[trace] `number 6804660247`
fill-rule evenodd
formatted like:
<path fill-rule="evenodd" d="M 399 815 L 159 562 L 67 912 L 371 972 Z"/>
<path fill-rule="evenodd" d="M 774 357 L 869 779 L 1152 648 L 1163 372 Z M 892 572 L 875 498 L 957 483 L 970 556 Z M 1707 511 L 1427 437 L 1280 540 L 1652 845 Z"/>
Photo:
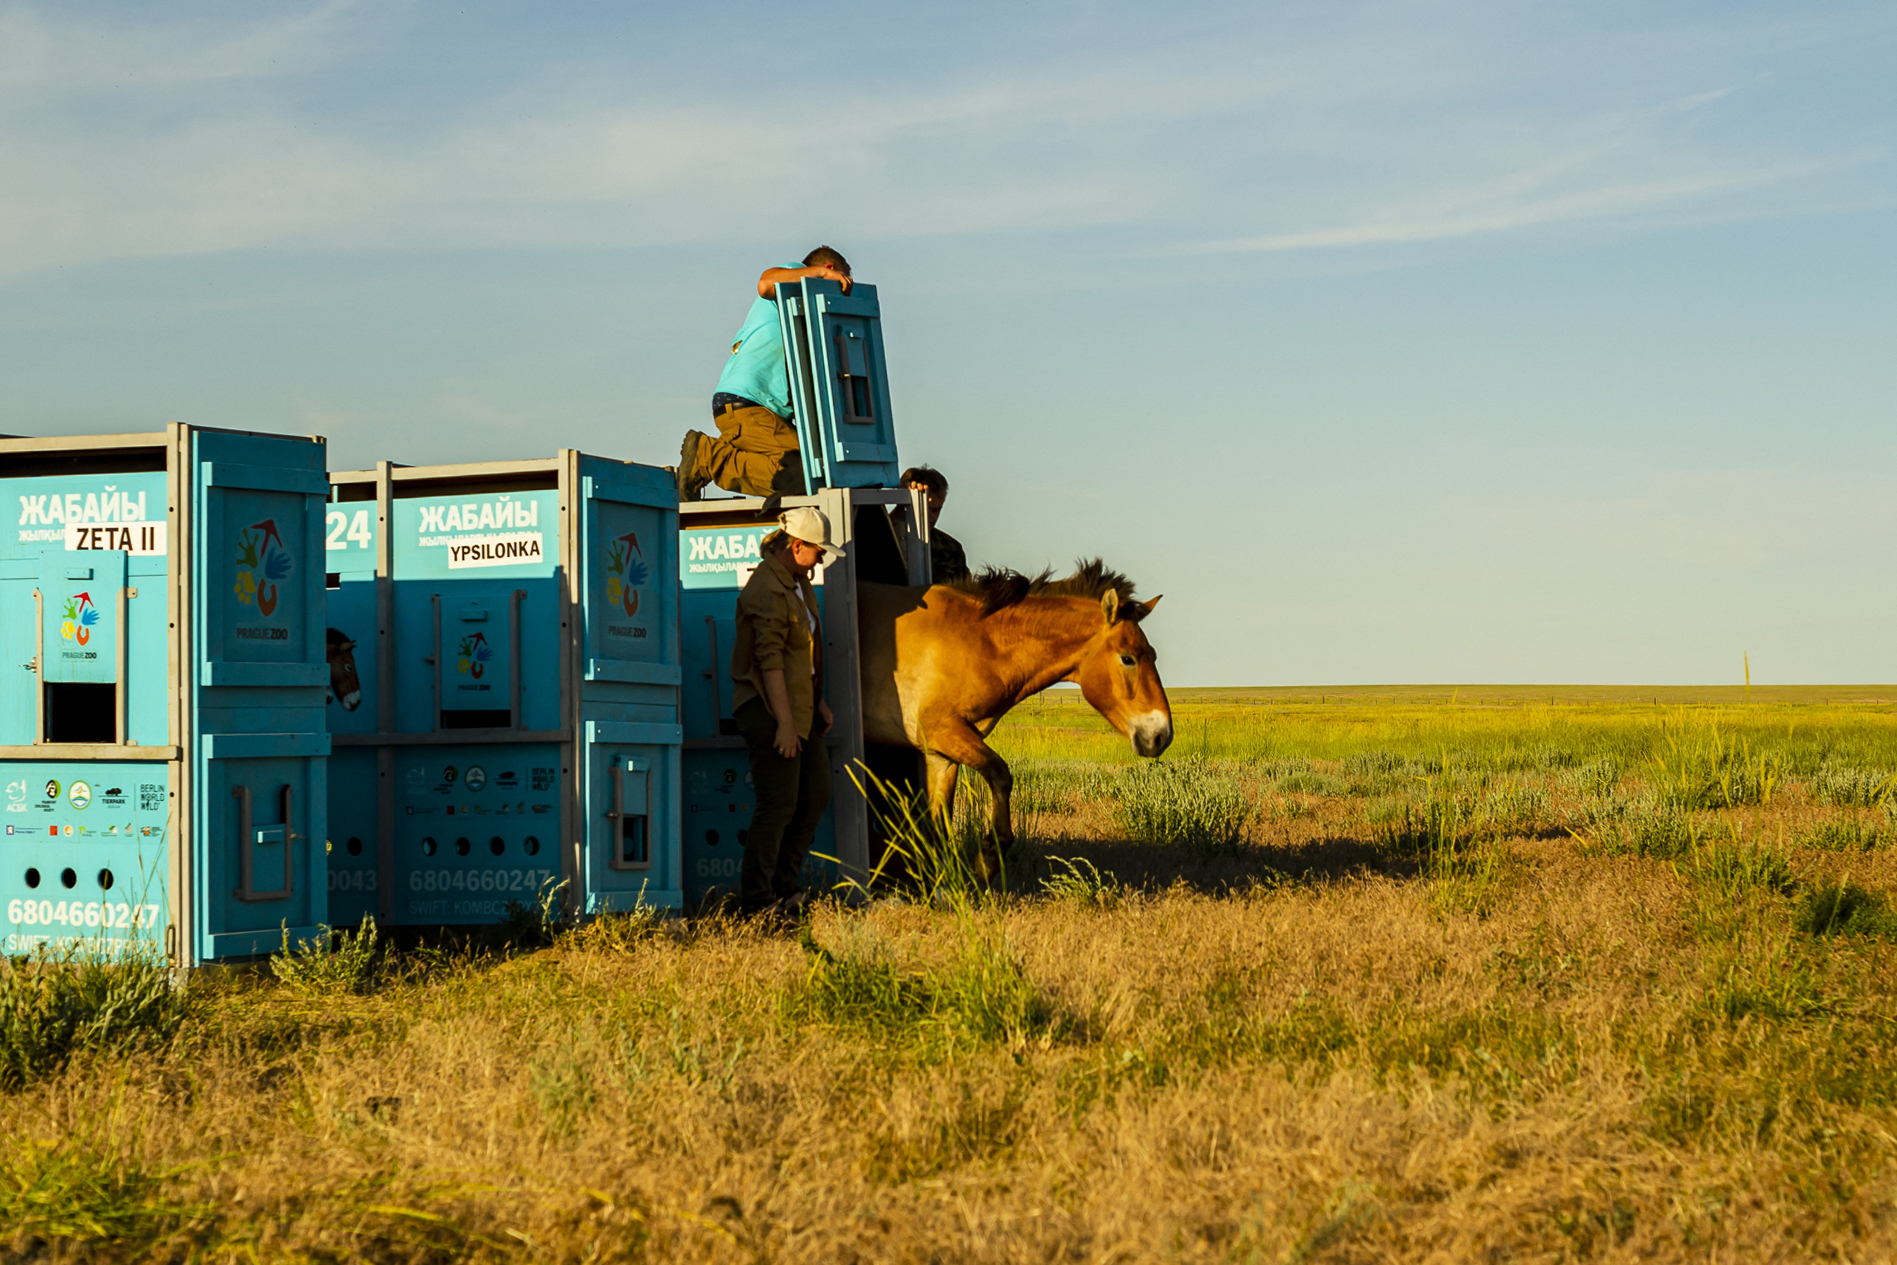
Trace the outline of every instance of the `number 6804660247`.
<path fill-rule="evenodd" d="M 157 904 L 136 905 L 127 903 L 14 899 L 7 904 L 7 917 L 14 926 L 64 926 L 74 928 L 137 929 L 158 925 L 160 908 Z"/>

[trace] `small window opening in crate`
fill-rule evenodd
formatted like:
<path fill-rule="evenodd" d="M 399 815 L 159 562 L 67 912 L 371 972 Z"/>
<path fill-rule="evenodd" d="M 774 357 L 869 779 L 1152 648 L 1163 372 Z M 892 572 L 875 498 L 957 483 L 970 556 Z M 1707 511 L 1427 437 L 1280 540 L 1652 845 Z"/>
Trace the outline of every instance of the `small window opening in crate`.
<path fill-rule="evenodd" d="M 44 741 L 56 743 L 113 743 L 117 741 L 116 684 L 110 683 L 45 683 Z"/>

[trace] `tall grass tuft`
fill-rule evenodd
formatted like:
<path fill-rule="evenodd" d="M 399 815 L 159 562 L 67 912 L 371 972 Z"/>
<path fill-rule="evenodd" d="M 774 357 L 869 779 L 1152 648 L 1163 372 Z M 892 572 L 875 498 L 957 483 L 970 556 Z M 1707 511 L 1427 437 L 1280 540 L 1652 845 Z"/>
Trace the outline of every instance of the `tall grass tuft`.
<path fill-rule="evenodd" d="M 949 912 L 954 928 L 953 950 L 946 961 L 929 964 L 905 963 L 870 923 L 855 914 L 840 914 L 831 946 L 820 943 L 810 921 L 802 925 L 798 936 L 810 962 L 796 1008 L 834 1023 L 866 1028 L 935 1052 L 998 1041 L 1017 1047 L 1048 1029 L 1055 1011 L 1028 977 L 998 918 L 997 892 L 980 877 L 973 854 L 981 839 L 970 817 L 960 824 L 936 820 L 920 795 L 909 795 L 865 768 L 852 771 L 868 797 L 885 835 L 885 854 L 866 878 L 845 877 L 843 890 L 866 897 L 892 877 L 931 907 Z"/>
<path fill-rule="evenodd" d="M 1342 771 L 1352 776 L 1371 778 L 1400 779 L 1415 777 L 1417 770 L 1409 758 L 1386 748 L 1354 753 L 1341 761 Z"/>
<path fill-rule="evenodd" d="M 1846 880 L 1813 888 L 1804 895 L 1794 922 L 1800 930 L 1815 936 L 1846 935 L 1865 935 L 1888 939 L 1897 938 L 1897 917 L 1885 896 Z"/>
<path fill-rule="evenodd" d="M 1346 779 L 1306 768 L 1291 771 L 1273 778 L 1274 789 L 1281 795 L 1302 794 L 1324 797 L 1340 795 L 1347 792 L 1351 784 Z"/>
<path fill-rule="evenodd" d="M 1798 846 L 1828 851 L 1849 852 L 1867 852 L 1890 846 L 1893 840 L 1893 833 L 1889 826 L 1854 817 L 1825 819 L 1816 823 L 1797 836 L 1794 843 Z"/>
<path fill-rule="evenodd" d="M 1382 846 L 1401 856 L 1426 858 L 1443 849 L 1452 847 L 1469 825 L 1468 807 L 1452 796 L 1432 795 L 1421 801 L 1405 801 L 1385 806 L 1377 833 Z"/>
<path fill-rule="evenodd" d="M 1684 810 L 1719 809 L 1769 802 L 1781 776 L 1781 761 L 1775 753 L 1755 753 L 1747 739 L 1723 734 L 1716 723 L 1690 727 L 1683 714 L 1662 724 L 1662 749 L 1655 754 L 1653 780 L 1656 793 L 1667 804 Z"/>
<path fill-rule="evenodd" d="M 130 1259 L 199 1211 L 164 1197 L 164 1178 L 70 1135 L 51 1143 L 22 1138 L 12 1139 L 0 1154 L 0 1249 L 10 1247 L 17 1260 L 78 1260 L 92 1257 L 70 1254 L 77 1250 L 112 1249 L 111 1259 Z"/>
<path fill-rule="evenodd" d="M 1452 758 L 1445 757 L 1438 766 L 1440 775 L 1420 778 L 1427 792 L 1420 801 L 1384 802 L 1374 817 L 1380 843 L 1395 854 L 1420 859 L 1423 876 L 1429 881 L 1429 903 L 1438 914 L 1469 914 L 1486 918 L 1500 896 L 1506 875 L 1507 857 L 1498 837 L 1537 826 L 1546 816 L 1546 794 L 1518 787 L 1482 799 L 1466 788 Z M 1505 815 L 1499 818 L 1492 815 L 1499 802 Z"/>
<path fill-rule="evenodd" d="M 1429 898 L 1432 908 L 1441 915 L 1460 914 L 1487 917 L 1494 909 L 1502 893 L 1507 873 L 1507 854 L 1498 841 L 1484 840 L 1448 844 L 1431 852 L 1425 865 L 1430 882 Z"/>
<path fill-rule="evenodd" d="M 1580 795 L 1598 798 L 1610 795 L 1620 779 L 1621 773 L 1619 762 L 1610 755 L 1593 759 L 1562 770 L 1559 775 L 1560 783 Z"/>
<path fill-rule="evenodd" d="M 1725 835 L 1700 839 L 1674 866 L 1676 873 L 1702 887 L 1735 900 L 1755 890 L 1780 895 L 1790 893 L 1797 885 L 1797 878 L 1786 855 L 1779 849 L 1744 840 L 1730 829 Z"/>
<path fill-rule="evenodd" d="M 561 942 L 583 952 L 617 953 L 631 952 L 652 937 L 664 923 L 665 911 L 644 903 L 644 891 L 632 910 L 604 913 L 561 934 Z"/>
<path fill-rule="evenodd" d="M 1897 785 L 1897 776 L 1881 769 L 1868 769 L 1827 763 L 1819 767 L 1810 780 L 1809 788 L 1813 798 L 1819 802 L 1832 805 L 1866 807 L 1890 800 Z"/>
<path fill-rule="evenodd" d="M 1389 811 L 1378 832 L 1382 845 L 1401 855 L 1421 857 L 1426 860 L 1440 852 L 1454 849 L 1459 840 L 1473 836 L 1482 823 L 1477 801 L 1465 788 L 1454 764 L 1446 758 L 1436 766 L 1440 774 L 1415 778 L 1424 789 L 1422 800 L 1401 802 L 1400 811 Z"/>
<path fill-rule="evenodd" d="M 1490 831 L 1498 835 L 1535 835 L 1546 829 L 1552 820 L 1551 802 L 1546 791 L 1534 786 L 1514 785 L 1492 791 L 1483 802 L 1481 812 Z"/>
<path fill-rule="evenodd" d="M 1702 1008 L 1728 1023 L 1754 1016 L 1777 1021 L 1802 1019 L 1825 1012 L 1834 1002 L 1808 955 L 1797 952 L 1787 941 L 1789 932 L 1764 935 L 1734 931 L 1721 939 L 1702 961 Z"/>
<path fill-rule="evenodd" d="M 0 1090 L 13 1091 L 62 1070 L 78 1052 L 158 1047 L 170 1042 L 194 1011 L 194 999 L 177 983 L 170 965 L 155 954 L 135 954 L 111 958 L 75 952 L 59 955 L 43 953 L 25 961 L 7 960 L 0 964 Z"/>
<path fill-rule="evenodd" d="M 1023 820 L 1021 834 L 1034 834 L 1026 820 L 1049 815 L 1064 815 L 1074 812 L 1076 800 L 1085 796 L 1093 779 L 1094 770 L 1091 766 L 1069 761 L 1025 761 L 1012 767 L 1014 778 L 1011 800 L 1014 810 Z"/>
<path fill-rule="evenodd" d="M 1706 828 L 1698 817 L 1656 795 L 1635 799 L 1616 798 L 1595 807 L 1587 816 L 1591 832 L 1587 837 L 1594 846 L 1607 854 L 1662 858 L 1677 858 L 1690 854 L 1706 835 Z"/>
<path fill-rule="evenodd" d="M 1050 867 L 1060 867 L 1063 872 L 1051 874 L 1043 885 L 1043 891 L 1051 898 L 1083 909 L 1108 910 L 1116 908 L 1124 902 L 1128 892 L 1115 875 L 1102 873 L 1093 863 L 1084 858 L 1049 857 Z"/>
<path fill-rule="evenodd" d="M 1181 760 L 1152 762 L 1123 771 L 1114 787 L 1116 820 L 1128 839 L 1135 842 L 1172 844 L 1209 855 L 1237 848 L 1254 813 L 1253 803 L 1235 776 L 1195 756 Z"/>
<path fill-rule="evenodd" d="M 997 922 L 965 907 L 956 912 L 956 936 L 947 961 L 921 966 L 901 961 L 893 947 L 857 919 L 846 919 L 847 932 L 831 948 L 821 944 L 808 923 L 800 930 L 800 940 L 810 960 L 795 1010 L 843 1026 L 860 1028 L 935 1055 L 996 1042 L 1015 1049 L 1052 1032 L 1055 1010 L 1028 976 Z"/>
<path fill-rule="evenodd" d="M 982 879 L 975 856 L 982 840 L 974 813 L 943 822 L 930 813 L 924 794 L 891 783 L 864 766 L 851 769 L 851 775 L 867 799 L 884 837 L 884 849 L 868 876 L 845 875 L 839 887 L 846 893 L 867 897 L 880 887 L 891 885 L 907 889 L 926 905 L 962 907 L 978 901 L 989 887 Z M 1005 885 L 1005 868 L 998 880 Z"/>
<path fill-rule="evenodd" d="M 384 956 L 373 917 L 367 915 L 353 933 L 345 931 L 332 938 L 326 927 L 320 937 L 303 945 L 292 945 L 288 928 L 284 927 L 281 951 L 270 958 L 270 971 L 284 986 L 296 992 L 316 996 L 333 996 L 374 993 L 383 970 Z"/>
<path fill-rule="evenodd" d="M 561 895 L 571 880 L 555 881 L 549 878 L 544 880 L 532 903 L 528 904 L 510 900 L 506 908 L 506 917 L 494 927 L 494 939 L 504 946 L 532 949 L 552 945 L 570 926 Z"/>

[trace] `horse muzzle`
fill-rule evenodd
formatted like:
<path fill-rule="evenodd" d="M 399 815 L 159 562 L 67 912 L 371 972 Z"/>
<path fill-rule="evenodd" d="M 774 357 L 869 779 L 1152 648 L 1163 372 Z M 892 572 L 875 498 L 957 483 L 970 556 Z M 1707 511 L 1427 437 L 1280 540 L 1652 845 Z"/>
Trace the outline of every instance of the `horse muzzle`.
<path fill-rule="evenodd" d="M 1151 711 L 1128 718 L 1128 732 L 1137 755 L 1147 758 L 1159 757 L 1169 746 L 1173 737 L 1173 729 L 1169 714 L 1159 711 Z"/>

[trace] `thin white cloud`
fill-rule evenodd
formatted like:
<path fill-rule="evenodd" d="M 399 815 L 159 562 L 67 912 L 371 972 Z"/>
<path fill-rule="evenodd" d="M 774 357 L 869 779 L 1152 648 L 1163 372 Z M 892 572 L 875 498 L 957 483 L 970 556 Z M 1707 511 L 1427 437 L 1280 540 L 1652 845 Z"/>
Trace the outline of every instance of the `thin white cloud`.
<path fill-rule="evenodd" d="M 1754 171 L 1715 172 L 1577 190 L 1540 197 L 1504 198 L 1451 214 L 1397 210 L 1367 222 L 1199 244 L 1181 249 L 1180 253 L 1209 254 L 1289 251 L 1424 242 L 1510 231 L 1539 226 L 1649 213 L 1700 202 L 1715 195 L 1775 185 L 1808 176 L 1819 168 L 1807 163 Z"/>
<path fill-rule="evenodd" d="M 841 80 L 801 109 L 771 109 L 665 66 L 628 75 L 619 50 L 567 50 L 559 61 L 525 58 L 514 82 L 440 89 L 423 111 L 354 93 L 353 63 L 385 11 L 335 0 L 237 28 L 200 19 L 99 20 L 17 5 L 0 10 L 0 277 L 104 260 L 282 248 L 348 251 L 529 246 L 637 246 L 773 234 L 774 226 L 822 221 L 858 237 L 1061 231 L 1114 224 L 1195 242 L 1155 253 L 1219 255 L 1412 243 L 1580 221 L 1622 220 L 1685 207 L 1714 214 L 1766 189 L 1794 188 L 1841 161 L 1834 155 L 1708 137 L 1707 118 L 1743 115 L 1742 73 L 1648 71 L 1668 92 L 1631 86 L 1598 105 L 1581 90 L 1539 95 L 1522 85 L 1524 64 L 1467 22 L 1434 30 L 1429 16 L 1394 5 L 1330 25 L 1139 49 L 1083 49 L 1017 64 L 966 66 L 862 88 Z M 317 75 L 323 91 L 292 90 Z"/>
<path fill-rule="evenodd" d="M 101 90 L 172 88 L 220 81 L 277 78 L 316 69 L 338 54 L 357 0 L 329 0 L 277 18 L 258 18 L 233 26 L 228 19 L 200 20 L 156 10 L 144 19 L 119 16 L 110 20 L 19 5 L 0 6 L 0 93 L 33 92 L 45 99 Z"/>

